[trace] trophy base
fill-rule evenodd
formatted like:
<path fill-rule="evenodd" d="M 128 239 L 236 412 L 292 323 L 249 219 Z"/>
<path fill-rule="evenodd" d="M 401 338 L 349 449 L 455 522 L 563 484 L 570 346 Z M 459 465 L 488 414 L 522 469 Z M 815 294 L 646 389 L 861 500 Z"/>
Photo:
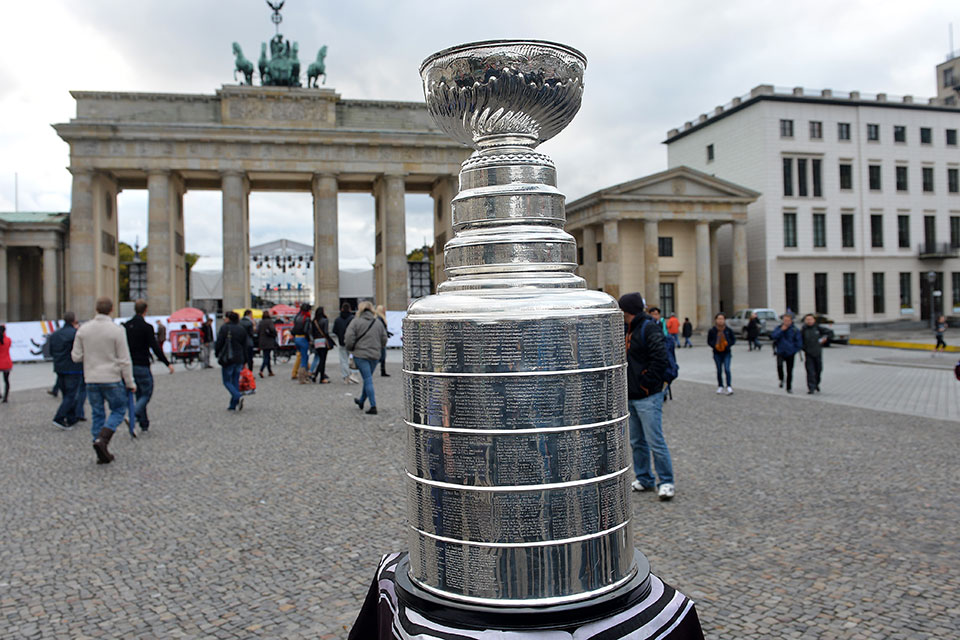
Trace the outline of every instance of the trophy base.
<path fill-rule="evenodd" d="M 651 591 L 650 565 L 643 554 L 634 549 L 637 571 L 631 580 L 613 591 L 585 600 L 567 604 L 530 607 L 509 606 L 503 607 L 470 604 L 438 596 L 419 587 L 408 576 L 409 560 L 405 554 L 397 565 L 395 576 L 398 600 L 405 606 L 434 621 L 450 625 L 460 629 L 539 630 L 578 627 L 594 621 L 606 619 L 630 608 L 645 598 Z"/>

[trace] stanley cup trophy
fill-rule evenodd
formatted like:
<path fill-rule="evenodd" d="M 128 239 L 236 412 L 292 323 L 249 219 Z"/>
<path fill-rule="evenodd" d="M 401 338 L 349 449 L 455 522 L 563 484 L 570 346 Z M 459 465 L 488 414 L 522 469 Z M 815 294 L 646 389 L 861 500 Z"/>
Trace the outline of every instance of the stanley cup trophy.
<path fill-rule="evenodd" d="M 588 289 L 576 272 L 576 240 L 564 230 L 564 195 L 556 188 L 556 169 L 550 158 L 533 150 L 565 128 L 580 108 L 586 59 L 579 51 L 559 44 L 531 40 L 482 42 L 450 48 L 427 58 L 420 68 L 428 110 L 446 133 L 477 150 L 462 166 L 459 193 L 452 202 L 455 237 L 444 246 L 447 279 L 436 294 L 413 302 L 403 323 L 404 392 L 407 441 L 405 456 L 410 555 L 397 570 L 398 585 L 407 601 L 438 609 L 448 607 L 460 617 L 492 615 L 508 624 L 549 626 L 589 619 L 629 605 L 624 594 L 642 594 L 650 581 L 648 562 L 632 545 L 628 419 L 623 317 L 614 298 Z"/>

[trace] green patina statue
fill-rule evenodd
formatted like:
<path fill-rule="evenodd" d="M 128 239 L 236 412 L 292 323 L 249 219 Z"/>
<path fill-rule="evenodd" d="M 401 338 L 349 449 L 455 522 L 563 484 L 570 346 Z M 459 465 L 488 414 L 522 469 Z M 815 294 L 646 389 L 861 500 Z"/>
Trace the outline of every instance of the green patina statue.
<path fill-rule="evenodd" d="M 278 29 L 275 35 L 269 42 L 269 59 L 267 53 L 267 43 L 262 43 L 260 56 L 257 64 L 262 86 L 278 86 L 301 87 L 300 77 L 301 65 L 298 56 L 298 43 L 285 40 L 279 32 L 279 25 L 282 20 L 280 12 L 285 1 L 276 2 L 266 1 L 273 11 L 272 20 Z M 319 51 L 315 62 L 310 64 L 308 70 L 308 86 L 317 87 L 317 79 L 322 75 L 324 85 L 327 77 L 324 64 L 327 48 L 325 44 Z M 244 84 L 252 85 L 253 64 L 244 57 L 239 43 L 233 42 L 233 51 L 236 57 L 234 79 L 238 71 L 244 74 Z"/>

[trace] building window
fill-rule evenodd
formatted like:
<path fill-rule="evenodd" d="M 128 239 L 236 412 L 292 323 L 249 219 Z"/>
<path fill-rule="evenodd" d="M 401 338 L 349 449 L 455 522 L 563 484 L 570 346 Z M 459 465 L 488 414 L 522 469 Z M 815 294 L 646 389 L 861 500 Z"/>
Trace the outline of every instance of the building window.
<path fill-rule="evenodd" d="M 948 88 L 953 88 L 955 84 L 954 75 L 954 70 L 951 66 L 943 70 L 943 87 Z"/>
<path fill-rule="evenodd" d="M 582 246 L 578 247 L 577 248 L 577 264 L 581 266 L 584 264 L 584 251 Z"/>
<path fill-rule="evenodd" d="M 809 121 L 809 133 L 811 139 L 822 139 L 823 136 L 822 131 L 822 126 L 823 126 L 821 121 Z"/>
<path fill-rule="evenodd" d="M 922 187 L 924 192 L 932 193 L 934 190 L 934 171 L 933 167 L 922 167 Z"/>
<path fill-rule="evenodd" d="M 958 179 L 958 169 L 954 168 L 947 168 L 948 188 L 949 193 L 958 193 L 960 190 L 960 179 Z"/>
<path fill-rule="evenodd" d="M 805 197 L 808 195 L 807 182 L 807 159 L 803 158 L 797 158 L 797 175 L 798 185 L 797 195 L 800 197 Z"/>
<path fill-rule="evenodd" d="M 658 237 L 658 252 L 660 257 L 673 257 L 673 237 Z"/>
<path fill-rule="evenodd" d="M 813 197 L 822 197 L 822 180 L 821 175 L 822 161 L 819 159 L 815 158 L 811 160 L 811 167 L 813 187 Z"/>
<path fill-rule="evenodd" d="M 885 313 L 884 277 L 884 273 L 880 272 L 875 272 L 872 274 L 873 296 L 873 310 L 874 314 L 881 314 Z"/>
<path fill-rule="evenodd" d="M 908 191 L 908 166 L 895 166 L 896 188 L 897 191 Z"/>
<path fill-rule="evenodd" d="M 597 262 L 602 262 L 602 243 L 598 242 L 597 244 L 596 242 L 596 250 Z"/>
<path fill-rule="evenodd" d="M 906 143 L 906 127 L 901 125 L 895 125 L 893 129 L 894 133 L 894 141 L 898 143 Z"/>
<path fill-rule="evenodd" d="M 786 309 L 795 313 L 799 310 L 798 273 L 784 273 L 784 279 L 785 303 Z"/>
<path fill-rule="evenodd" d="M 867 137 L 868 141 L 879 141 L 879 124 L 867 124 Z"/>
<path fill-rule="evenodd" d="M 877 191 L 881 190 L 881 165 L 868 165 L 869 189 Z"/>
<path fill-rule="evenodd" d="M 711 162 L 715 159 L 714 150 L 714 144 L 709 144 L 706 148 L 707 162 Z"/>
<path fill-rule="evenodd" d="M 871 246 L 875 248 L 883 248 L 883 233 L 882 220 L 883 216 L 879 214 L 873 214 L 870 216 L 871 226 Z"/>
<path fill-rule="evenodd" d="M 840 122 L 838 125 L 838 140 L 850 140 L 851 132 L 850 123 L 846 123 Z"/>
<path fill-rule="evenodd" d="M 848 190 L 853 189 L 852 164 L 842 163 L 839 166 L 839 181 L 841 190 Z"/>
<path fill-rule="evenodd" d="M 819 248 L 826 247 L 826 215 L 823 213 L 813 213 L 813 246 Z"/>
<path fill-rule="evenodd" d="M 910 248 L 910 238 L 909 215 L 898 215 L 897 219 L 898 225 L 898 247 L 903 248 Z"/>
<path fill-rule="evenodd" d="M 950 216 L 950 242 L 951 248 L 960 248 L 960 216 Z M 960 299 L 955 299 L 956 302 L 960 303 Z M 960 304 L 956 305 L 960 307 Z"/>
<path fill-rule="evenodd" d="M 843 275 L 843 296 L 844 314 L 856 314 L 856 274 L 851 272 L 845 272 Z"/>
<path fill-rule="evenodd" d="M 946 129 L 946 145 L 951 146 L 957 146 L 957 129 Z"/>
<path fill-rule="evenodd" d="M 792 164 L 793 162 L 792 158 L 783 158 L 783 192 L 784 196 L 793 196 L 792 173 Z"/>
<path fill-rule="evenodd" d="M 659 283 L 659 302 L 662 317 L 669 317 L 671 314 L 676 312 L 675 297 L 675 283 Z"/>
<path fill-rule="evenodd" d="M 827 287 L 827 273 L 814 273 L 815 312 L 819 314 L 827 314 L 827 300 L 828 296 Z"/>
<path fill-rule="evenodd" d="M 797 242 L 796 213 L 783 213 L 784 247 L 797 247 Z"/>
<path fill-rule="evenodd" d="M 841 226 L 842 246 L 845 248 L 850 248 L 855 246 L 854 237 L 854 218 L 853 214 L 841 214 Z"/>
<path fill-rule="evenodd" d="M 960 306 L 960 272 L 953 272 L 951 277 L 952 279 L 952 301 L 953 307 Z"/>
<path fill-rule="evenodd" d="M 920 127 L 920 140 L 921 144 L 932 144 L 932 129 L 928 127 Z"/>
<path fill-rule="evenodd" d="M 793 120 L 785 119 L 780 119 L 780 137 L 793 137 Z"/>
<path fill-rule="evenodd" d="M 907 309 L 912 307 L 912 287 L 911 272 L 899 272 L 900 304 L 901 309 Z"/>
<path fill-rule="evenodd" d="M 927 251 L 934 251 L 936 244 L 936 217 L 933 215 L 924 216 L 924 242 L 927 247 Z"/>

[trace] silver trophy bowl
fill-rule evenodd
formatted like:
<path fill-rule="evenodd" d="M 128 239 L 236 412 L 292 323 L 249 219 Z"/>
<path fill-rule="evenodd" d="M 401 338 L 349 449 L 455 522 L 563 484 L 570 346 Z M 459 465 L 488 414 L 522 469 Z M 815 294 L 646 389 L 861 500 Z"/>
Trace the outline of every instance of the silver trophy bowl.
<path fill-rule="evenodd" d="M 444 262 L 448 276 L 437 294 L 413 302 L 404 321 L 404 409 L 408 435 L 405 456 L 410 555 L 408 577 L 416 587 L 434 596 L 468 606 L 511 607 L 573 606 L 617 591 L 647 569 L 646 561 L 632 549 L 629 448 L 623 318 L 615 300 L 605 293 L 588 290 L 576 271 L 576 244 L 564 230 L 564 196 L 556 187 L 556 169 L 550 158 L 532 149 L 567 126 L 580 107 L 585 56 L 567 46 L 537 41 L 495 41 L 456 46 L 429 57 L 420 68 L 428 108 L 447 134 L 478 150 L 462 164 L 459 193 L 453 200 L 453 239 L 446 244 Z"/>

